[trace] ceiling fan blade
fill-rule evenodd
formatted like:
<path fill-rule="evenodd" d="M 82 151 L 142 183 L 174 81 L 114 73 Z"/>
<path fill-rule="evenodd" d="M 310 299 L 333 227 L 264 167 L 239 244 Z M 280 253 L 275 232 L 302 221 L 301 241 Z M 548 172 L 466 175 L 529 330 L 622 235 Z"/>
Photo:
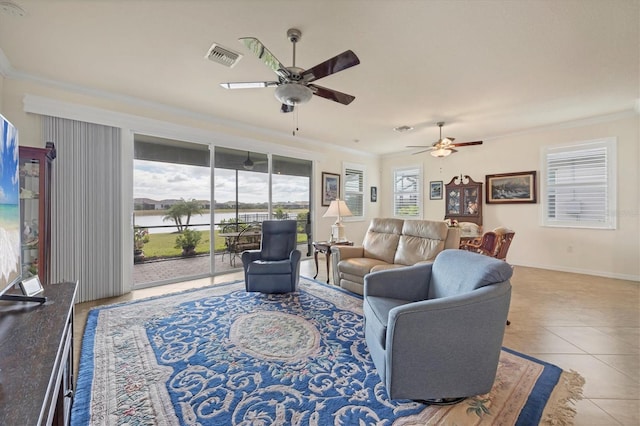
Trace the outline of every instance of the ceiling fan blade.
<path fill-rule="evenodd" d="M 278 86 L 279 82 L 273 81 L 269 81 L 267 82 L 234 82 L 220 83 L 220 86 L 226 89 L 246 89 L 257 88 L 274 87 Z"/>
<path fill-rule="evenodd" d="M 353 51 L 348 50 L 313 67 L 305 71 L 301 75 L 305 82 L 311 82 L 346 69 L 359 64 L 360 62 L 358 58 Z"/>
<path fill-rule="evenodd" d="M 280 112 L 284 113 L 288 113 L 293 111 L 295 106 L 286 104 L 283 103 L 281 107 Z"/>
<path fill-rule="evenodd" d="M 355 98 L 354 96 L 350 95 L 331 89 L 311 84 L 306 87 L 312 88 L 311 89 L 315 95 L 346 105 L 349 105 Z"/>
<path fill-rule="evenodd" d="M 430 151 L 432 151 L 432 149 L 422 149 L 424 150 L 417 151 L 412 153 L 412 155 L 415 155 Z"/>
<path fill-rule="evenodd" d="M 242 44 L 259 58 L 262 62 L 279 76 L 285 78 L 289 77 L 291 74 L 287 68 L 256 38 L 250 37 L 246 37 L 244 38 L 239 38 L 239 40 Z"/>
<path fill-rule="evenodd" d="M 484 142 L 482 141 L 471 141 L 469 142 L 462 142 L 448 145 L 452 147 L 457 147 L 475 145 L 480 145 Z"/>
<path fill-rule="evenodd" d="M 406 146 L 406 148 L 420 148 L 425 150 L 422 152 L 435 149 L 435 147 L 431 146 L 429 147 L 422 145 L 418 146 Z"/>

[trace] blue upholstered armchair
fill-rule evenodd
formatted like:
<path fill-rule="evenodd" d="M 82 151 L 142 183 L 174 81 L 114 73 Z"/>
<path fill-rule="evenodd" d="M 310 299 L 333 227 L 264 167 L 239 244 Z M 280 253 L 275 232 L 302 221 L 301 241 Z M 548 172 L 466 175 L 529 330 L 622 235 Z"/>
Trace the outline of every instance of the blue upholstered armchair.
<path fill-rule="evenodd" d="M 254 291 L 266 293 L 283 293 L 297 291 L 299 276 L 301 253 L 297 248 L 297 222 L 293 220 L 272 220 L 262 222 L 262 229 L 261 250 L 246 250 L 241 255 L 244 271 L 246 291 Z"/>
<path fill-rule="evenodd" d="M 364 294 L 365 337 L 373 361 L 391 399 L 408 399 L 431 403 L 454 403 L 467 397 L 489 392 L 494 382 L 510 303 L 512 269 L 506 262 L 471 252 L 453 249 L 439 253 L 433 264 L 422 264 L 399 269 L 386 270 L 369 274 L 365 277 Z"/>

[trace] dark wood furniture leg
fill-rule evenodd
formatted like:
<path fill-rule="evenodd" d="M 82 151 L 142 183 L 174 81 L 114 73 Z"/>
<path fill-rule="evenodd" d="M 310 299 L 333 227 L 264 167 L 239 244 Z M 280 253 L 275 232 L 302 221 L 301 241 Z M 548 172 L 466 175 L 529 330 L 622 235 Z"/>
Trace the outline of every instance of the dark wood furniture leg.
<path fill-rule="evenodd" d="M 319 251 L 318 249 L 314 247 L 314 256 L 316 271 L 316 273 L 313 278 L 315 279 L 318 275 L 319 271 L 318 264 L 318 255 Z"/>
<path fill-rule="evenodd" d="M 331 252 L 331 248 L 329 247 L 327 251 L 323 254 L 325 254 L 326 262 L 327 282 L 328 285 L 330 282 L 330 277 L 329 273 L 330 263 Z"/>

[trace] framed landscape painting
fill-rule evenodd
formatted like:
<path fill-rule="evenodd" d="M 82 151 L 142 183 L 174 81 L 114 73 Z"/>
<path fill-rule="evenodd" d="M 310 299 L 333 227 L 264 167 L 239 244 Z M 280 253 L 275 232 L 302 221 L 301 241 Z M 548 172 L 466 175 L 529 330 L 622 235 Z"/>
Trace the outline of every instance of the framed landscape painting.
<path fill-rule="evenodd" d="M 527 171 L 525 172 L 509 173 L 486 175 L 486 204 L 530 203 L 537 203 L 536 171 Z"/>
<path fill-rule="evenodd" d="M 330 206 L 331 201 L 335 200 L 339 198 L 340 179 L 340 175 L 326 172 L 322 172 L 322 206 Z"/>

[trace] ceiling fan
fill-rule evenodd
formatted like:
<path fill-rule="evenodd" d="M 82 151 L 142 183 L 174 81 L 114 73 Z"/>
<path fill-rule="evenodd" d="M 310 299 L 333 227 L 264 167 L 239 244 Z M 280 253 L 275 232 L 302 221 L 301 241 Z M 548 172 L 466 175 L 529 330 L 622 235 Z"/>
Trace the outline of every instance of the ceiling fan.
<path fill-rule="evenodd" d="M 454 143 L 454 138 L 447 137 L 443 138 L 442 135 L 442 128 L 446 122 L 438 122 L 437 124 L 440 129 L 440 135 L 439 140 L 434 143 L 430 147 L 420 146 L 407 146 L 407 148 L 425 148 L 412 154 L 417 154 L 428 151 L 431 151 L 431 155 L 435 157 L 445 157 L 455 152 L 459 152 L 453 147 L 458 147 L 474 145 L 481 145 L 484 141 L 477 141 Z"/>
<path fill-rule="evenodd" d="M 244 169 L 249 171 L 253 170 L 255 165 L 267 163 L 267 161 L 260 161 L 262 160 L 253 161 L 250 156 L 250 153 L 251 152 L 247 151 L 247 158 L 242 164 Z"/>
<path fill-rule="evenodd" d="M 345 105 L 351 104 L 355 97 L 335 90 L 326 88 L 312 83 L 317 80 L 359 64 L 360 62 L 354 52 L 348 50 L 307 70 L 297 67 L 295 63 L 296 55 L 296 43 L 301 39 L 301 31 L 297 29 L 288 29 L 287 36 L 293 45 L 293 64 L 290 68 L 283 65 L 257 38 L 249 37 L 238 39 L 241 43 L 256 55 L 269 68 L 278 76 L 278 81 L 248 82 L 239 82 L 219 83 L 223 88 L 234 89 L 276 87 L 275 96 L 282 104 L 281 111 L 285 113 L 293 111 L 295 106 L 309 101 L 313 94 Z"/>

